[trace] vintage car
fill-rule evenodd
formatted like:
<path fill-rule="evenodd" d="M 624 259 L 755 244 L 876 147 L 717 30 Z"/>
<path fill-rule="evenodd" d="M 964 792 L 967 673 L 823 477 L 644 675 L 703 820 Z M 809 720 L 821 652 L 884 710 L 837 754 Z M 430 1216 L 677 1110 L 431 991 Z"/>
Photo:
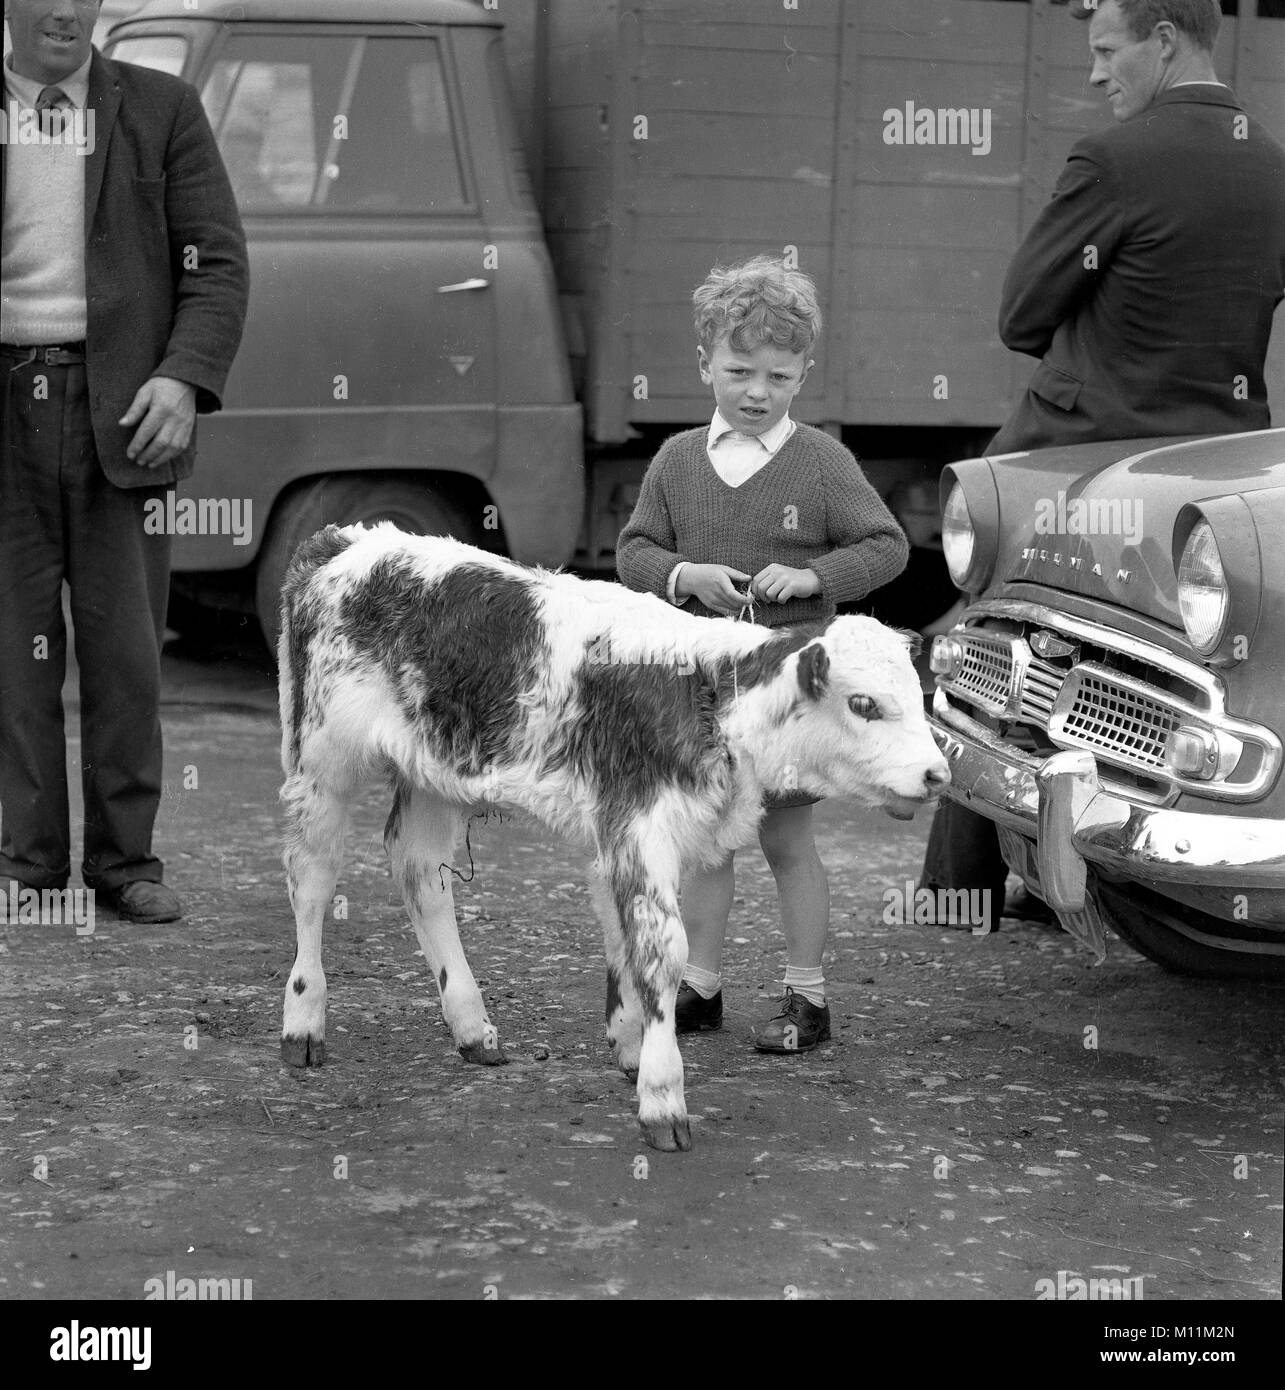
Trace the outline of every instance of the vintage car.
<path fill-rule="evenodd" d="M 1150 958 L 1179 973 L 1285 979 L 1285 789 L 1281 769 L 1285 714 L 1285 428 L 1226 436 L 1104 443 L 972 459 L 949 465 L 942 474 L 943 545 L 952 577 L 971 600 L 957 624 L 932 644 L 933 728 L 953 773 L 949 796 L 995 822 L 1007 866 L 1053 907 L 1064 929 L 1104 957 L 1108 927 Z"/>

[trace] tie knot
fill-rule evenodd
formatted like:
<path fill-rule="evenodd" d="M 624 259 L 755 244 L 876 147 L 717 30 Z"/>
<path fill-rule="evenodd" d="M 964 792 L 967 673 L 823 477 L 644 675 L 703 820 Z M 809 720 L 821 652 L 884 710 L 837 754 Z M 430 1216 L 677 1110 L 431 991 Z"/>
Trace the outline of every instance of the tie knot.
<path fill-rule="evenodd" d="M 69 103 L 69 99 L 63 88 L 56 86 L 46 86 L 39 93 L 36 104 L 36 109 L 40 111 L 57 108 Z"/>

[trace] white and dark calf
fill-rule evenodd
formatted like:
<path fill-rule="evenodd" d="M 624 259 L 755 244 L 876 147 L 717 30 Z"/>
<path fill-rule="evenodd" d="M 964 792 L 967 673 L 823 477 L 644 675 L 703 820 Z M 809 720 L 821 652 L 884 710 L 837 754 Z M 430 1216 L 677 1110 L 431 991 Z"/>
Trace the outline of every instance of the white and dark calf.
<path fill-rule="evenodd" d="M 284 587 L 279 662 L 288 839 L 285 862 L 298 946 L 285 991 L 282 1054 L 291 1066 L 320 1065 L 324 1058 L 326 987 L 321 958 L 322 926 L 335 891 L 349 809 L 363 783 L 386 777 L 394 797 L 384 837 L 414 930 L 437 983 L 445 1020 L 463 1057 L 489 1065 L 506 1060 L 458 937 L 450 871 L 467 817 L 482 806 L 519 808 L 594 848 L 607 961 L 607 1034 L 618 1064 L 638 1085 L 640 1125 L 647 1142 L 662 1150 L 691 1147 L 673 1009 L 688 950 L 678 902 L 680 875 L 689 865 L 713 865 L 754 838 L 765 792 L 805 789 L 823 796 L 850 796 L 902 816 L 940 795 L 950 776 L 929 731 L 906 637 L 868 618 L 846 617 L 780 634 L 752 624 L 701 619 L 622 586 L 522 567 L 448 538 L 410 536 L 385 526 L 328 528 L 299 547 Z"/>

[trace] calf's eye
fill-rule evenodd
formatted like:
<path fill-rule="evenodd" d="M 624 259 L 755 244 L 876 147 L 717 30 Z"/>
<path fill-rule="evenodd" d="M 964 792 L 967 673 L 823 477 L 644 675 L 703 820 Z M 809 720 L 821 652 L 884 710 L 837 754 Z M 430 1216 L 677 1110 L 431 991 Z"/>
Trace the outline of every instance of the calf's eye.
<path fill-rule="evenodd" d="M 868 720 L 877 720 L 882 717 L 878 705 L 870 696 L 855 695 L 848 698 L 849 709 L 858 716 Z"/>

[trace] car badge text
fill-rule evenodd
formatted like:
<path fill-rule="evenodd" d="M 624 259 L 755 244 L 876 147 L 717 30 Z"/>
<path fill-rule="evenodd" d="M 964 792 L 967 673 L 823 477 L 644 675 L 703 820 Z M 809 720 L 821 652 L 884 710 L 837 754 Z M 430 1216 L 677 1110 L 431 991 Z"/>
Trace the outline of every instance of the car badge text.
<path fill-rule="evenodd" d="M 1028 546 L 1022 549 L 1020 559 L 1024 562 L 1050 563 L 1055 566 L 1093 575 L 1100 578 L 1105 576 L 1101 563 L 1092 561 L 1086 565 L 1086 557 L 1040 547 Z M 1121 567 L 1115 571 L 1115 582 L 1122 584 L 1132 583 L 1133 579 L 1133 570 Z"/>

